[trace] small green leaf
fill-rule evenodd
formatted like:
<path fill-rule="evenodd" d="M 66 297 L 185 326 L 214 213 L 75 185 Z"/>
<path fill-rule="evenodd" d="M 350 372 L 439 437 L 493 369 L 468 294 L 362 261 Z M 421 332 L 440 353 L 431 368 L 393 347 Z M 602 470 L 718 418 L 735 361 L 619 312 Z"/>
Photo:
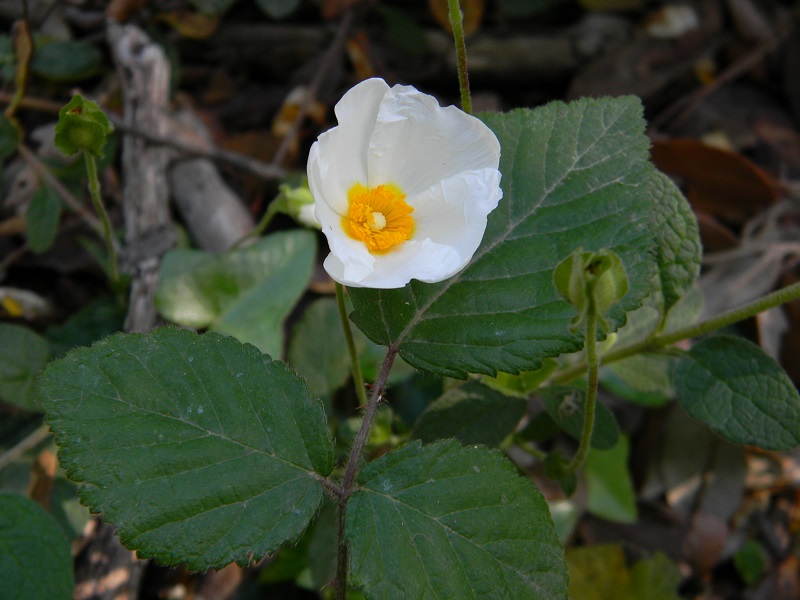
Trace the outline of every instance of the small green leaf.
<path fill-rule="evenodd" d="M 629 582 L 629 574 L 623 550 L 619 545 L 603 544 L 580 547 L 571 547 L 566 553 L 566 560 L 569 570 L 569 598 L 577 600 L 616 600 L 627 587 Z"/>
<path fill-rule="evenodd" d="M 680 359 L 675 369 L 674 377 L 677 396 L 683 407 L 691 416 L 707 425 L 716 433 L 731 442 L 774 450 L 789 450 L 800 444 L 800 397 L 794 385 L 780 366 L 757 346 L 742 338 L 728 335 L 718 335 L 698 343 Z"/>
<path fill-rule="evenodd" d="M 764 574 L 767 564 L 764 551 L 759 543 L 752 539 L 750 539 L 734 554 L 734 564 L 743 581 L 748 585 L 753 585 L 759 581 Z"/>
<path fill-rule="evenodd" d="M 468 382 L 460 386 L 449 390 L 424 411 L 415 425 L 412 436 L 426 443 L 443 438 L 455 438 L 465 445 L 480 444 L 495 448 L 514 430 L 527 409 L 527 400 L 516 397 L 507 397 L 476 382 Z"/>
<path fill-rule="evenodd" d="M 0 115 L 0 160 L 3 160 L 9 157 L 15 153 L 19 142 L 20 132 L 9 119 L 2 115 Z"/>
<path fill-rule="evenodd" d="M 567 386 L 552 386 L 541 390 L 540 395 L 548 414 L 565 432 L 578 441 L 581 436 L 584 418 L 585 394 L 584 390 Z M 619 427 L 613 414 L 605 405 L 598 401 L 595 406 L 595 422 L 591 442 L 591 447 L 600 450 L 607 450 L 615 446 L 619 437 Z"/>
<path fill-rule="evenodd" d="M 590 512 L 607 520 L 624 523 L 634 523 L 637 519 L 637 512 L 635 494 L 628 465 L 629 445 L 625 436 L 620 436 L 618 442 L 614 448 L 604 451 L 593 449 L 588 454 L 585 465 L 585 475 L 587 486 L 587 507 Z"/>
<path fill-rule="evenodd" d="M 258 7 L 268 16 L 275 19 L 280 19 L 286 17 L 297 9 L 299 5 L 299 0 L 256 0 Z"/>
<path fill-rule="evenodd" d="M 559 364 L 555 359 L 543 359 L 541 368 L 535 371 L 528 371 L 522 372 L 516 375 L 507 373 L 499 372 L 496 377 L 492 377 L 484 376 L 481 380 L 485 385 L 506 395 L 515 396 L 526 398 L 530 396 L 532 392 L 536 391 L 543 382 L 558 368 Z"/>
<path fill-rule="evenodd" d="M 579 246 L 588 251 L 613 250 L 625 266 L 632 290 L 605 317 L 612 329 L 624 322 L 625 312 L 635 309 L 652 292 L 656 270 L 652 228 L 656 226 L 653 210 L 652 180 L 640 100 L 632 97 L 609 99 L 583 99 L 567 104 L 554 102 L 534 110 L 516 110 L 509 113 L 481 115 L 500 140 L 503 197 L 497 209 L 490 214 L 482 243 L 465 269 L 445 282 L 427 284 L 414 281 L 400 290 L 351 289 L 355 322 L 372 340 L 385 346 L 396 344 L 402 357 L 417 368 L 464 379 L 470 373 L 494 375 L 498 371 L 514 373 L 539 369 L 542 359 L 580 350 L 583 338 L 567 331 L 576 311 L 556 293 L 553 283 L 553 269 Z"/>
<path fill-rule="evenodd" d="M 33 385 L 36 376 L 45 366 L 50 356 L 49 348 L 45 339 L 29 329 L 17 325 L 0 323 L 0 398 L 4 401 L 27 410 L 38 411 Z"/>
<path fill-rule="evenodd" d="M 53 600 L 68 600 L 72 598 L 74 584 L 71 551 L 67 540 L 54 520 L 35 502 L 25 497 L 12 494 L 0 494 L 0 573 L 4 574 L 1 596 L 8 599 Z"/>
<path fill-rule="evenodd" d="M 628 592 L 623 600 L 680 600 L 681 596 L 676 592 L 683 577 L 678 566 L 660 552 L 656 552 L 651 558 L 641 560 L 635 563 L 630 570 L 630 584 Z"/>
<path fill-rule="evenodd" d="M 663 315 L 667 315 L 669 311 L 692 287 L 699 273 L 702 254 L 702 249 L 697 222 L 691 207 L 680 191 L 668 177 L 660 172 L 654 171 L 651 175 L 654 200 L 653 205 L 663 226 L 654 228 L 657 244 L 657 259 L 659 276 L 664 305 Z"/>
<path fill-rule="evenodd" d="M 350 569 L 354 580 L 374 598 L 533 598 L 540 600 L 566 597 L 566 575 L 562 548 L 557 539 L 545 500 L 528 479 L 521 478 L 512 464 L 496 451 L 460 446 L 456 441 L 442 441 L 425 447 L 417 442 L 391 452 L 366 466 L 359 477 L 360 486 L 350 499 L 347 512 L 346 536 L 351 548 Z"/>
<path fill-rule="evenodd" d="M 37 47 L 32 59 L 30 67 L 33 73 L 49 80 L 59 82 L 77 82 L 95 76 L 100 72 L 102 65 L 102 54 L 97 48 L 84 42 L 75 40 L 63 40 L 50 42 Z"/>
<path fill-rule="evenodd" d="M 51 247 L 56 237 L 62 208 L 59 196 L 50 186 L 44 185 L 32 197 L 26 213 L 26 230 L 29 246 L 34 253 L 43 253 Z"/>
<path fill-rule="evenodd" d="M 286 366 L 260 353 L 256 348 L 216 334 L 198 335 L 185 330 L 164 328 L 148 334 L 116 334 L 90 347 L 73 350 L 66 357 L 51 364 L 40 378 L 40 399 L 58 443 L 60 459 L 70 477 L 81 483 L 80 496 L 85 505 L 117 526 L 122 542 L 145 557 L 154 557 L 164 564 L 184 564 L 195 570 L 219 567 L 233 561 L 243 566 L 299 536 L 320 507 L 323 491 L 319 476 L 326 476 L 333 467 L 333 451 L 321 405 L 310 398 L 302 382 Z"/>
<path fill-rule="evenodd" d="M 217 255 L 198 250 L 177 249 L 170 252 L 162 260 L 160 281 L 156 296 L 156 305 L 163 316 L 171 321 L 188 327 L 203 328 L 233 336 L 243 342 L 251 343 L 267 354 L 280 357 L 283 346 L 283 322 L 305 289 L 309 279 L 315 255 L 315 236 L 312 232 L 297 230 L 272 234 L 246 248 Z"/>

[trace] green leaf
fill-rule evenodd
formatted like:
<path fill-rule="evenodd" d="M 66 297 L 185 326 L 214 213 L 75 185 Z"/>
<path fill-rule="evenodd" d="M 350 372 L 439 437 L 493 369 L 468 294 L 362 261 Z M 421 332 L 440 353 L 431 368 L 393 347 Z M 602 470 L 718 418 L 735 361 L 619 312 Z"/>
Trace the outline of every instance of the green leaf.
<path fill-rule="evenodd" d="M 185 330 L 165 328 L 149 334 L 116 334 L 88 348 L 77 349 L 52 364 L 40 378 L 40 399 L 60 448 L 59 456 L 70 478 L 82 483 L 79 496 L 89 508 L 117 526 L 122 542 L 145 557 L 154 557 L 164 564 L 184 563 L 191 569 L 209 569 L 235 561 L 242 566 L 298 537 L 319 508 L 323 491 L 319 476 L 328 474 L 333 467 L 333 453 L 321 404 L 310 399 L 303 383 L 283 364 L 236 340 L 215 334 L 198 335 Z"/>
<path fill-rule="evenodd" d="M 40 371 L 44 368 L 50 356 L 48 344 L 42 337 L 29 329 L 17 325 L 0 323 L 0 399 L 11 404 L 27 410 L 38 411 L 33 386 L 35 378 Z"/>
<path fill-rule="evenodd" d="M 347 511 L 346 536 L 351 548 L 350 569 L 356 583 L 364 588 L 371 598 L 533 598 L 540 600 L 566 597 L 566 574 L 562 548 L 556 537 L 546 502 L 530 481 L 519 476 L 514 466 L 497 452 L 480 447 L 464 447 L 451 440 L 424 446 L 417 442 L 391 452 L 366 466 L 358 478 L 360 486 L 350 499 Z"/>
<path fill-rule="evenodd" d="M 43 253 L 51 247 L 57 234 L 61 211 L 61 202 L 57 193 L 49 186 L 45 185 L 39 188 L 31 199 L 26 215 L 26 230 L 29 248 L 35 253 Z"/>
<path fill-rule="evenodd" d="M 734 554 L 734 564 L 743 581 L 748 585 L 753 585 L 759 581 L 764 574 L 767 564 L 764 551 L 759 543 L 752 539 L 750 539 Z"/>
<path fill-rule="evenodd" d="M 625 552 L 620 545 L 602 544 L 590 546 L 569 548 L 566 555 L 570 576 L 569 591 L 571 599 L 579 600 L 678 600 L 677 587 L 682 578 L 680 571 L 677 566 L 661 553 L 655 553 L 651 558 L 640 560 L 630 568 L 626 565 Z"/>
<path fill-rule="evenodd" d="M 662 226 L 653 229 L 657 240 L 657 259 L 659 276 L 664 305 L 664 315 L 691 289 L 699 274 L 702 255 L 702 249 L 697 222 L 691 207 L 675 184 L 665 174 L 655 171 L 651 175 L 652 184 L 651 188 L 654 195 L 654 210 L 658 212 Z"/>
<path fill-rule="evenodd" d="M 297 9 L 299 5 L 299 0 L 256 0 L 258 7 L 268 16 L 275 19 L 280 19 L 286 17 Z"/>
<path fill-rule="evenodd" d="M 415 367 L 464 379 L 468 373 L 520 372 L 538 370 L 542 359 L 580 350 L 582 338 L 567 331 L 576 311 L 558 295 L 553 284 L 553 269 L 579 246 L 588 251 L 607 249 L 619 255 L 632 286 L 629 294 L 609 312 L 608 324 L 617 328 L 624 320 L 624 313 L 637 307 L 652 290 L 655 262 L 653 254 L 652 167 L 648 161 L 648 146 L 639 99 L 629 97 L 613 99 L 583 99 L 567 104 L 555 102 L 534 110 L 517 110 L 504 114 L 487 114 L 482 117 L 499 138 L 502 150 L 500 165 L 504 198 L 490 217 L 484 238 L 469 265 L 452 279 L 429 285 L 415 281 L 400 290 L 351 289 L 355 323 L 375 342 L 387 345 L 397 344 L 402 357 Z"/>
<path fill-rule="evenodd" d="M 98 74 L 102 66 L 102 54 L 97 48 L 82 41 L 70 40 L 63 40 L 50 42 L 37 47 L 30 65 L 31 71 L 37 75 L 56 82 L 71 82 L 83 80 Z"/>
<path fill-rule="evenodd" d="M 156 295 L 156 305 L 163 316 L 171 321 L 188 327 L 203 328 L 233 336 L 243 342 L 251 343 L 267 354 L 280 357 L 283 346 L 283 321 L 304 291 L 311 273 L 315 252 L 315 236 L 312 232 L 295 230 L 273 234 L 246 248 L 218 255 L 196 250 L 179 249 L 169 252 L 162 261 L 160 282 Z"/>
<path fill-rule="evenodd" d="M 330 298 L 323 298 L 310 305 L 295 326 L 288 352 L 288 362 L 306 381 L 310 395 L 320 397 L 327 396 L 341 387 L 348 379 L 351 373 L 350 360 L 336 302 Z M 354 335 L 357 352 L 363 351 L 366 341 L 363 335 Z"/>
<path fill-rule="evenodd" d="M 476 382 L 468 382 L 460 386 L 449 390 L 424 411 L 415 425 L 412 436 L 426 443 L 443 438 L 455 438 L 465 445 L 480 444 L 492 447 L 498 446 L 515 428 L 527 410 L 527 400 L 516 397 L 508 397 Z"/>
<path fill-rule="evenodd" d="M 585 390 L 567 386 L 553 386 L 540 390 L 540 396 L 548 414 L 558 426 L 576 440 L 580 440 L 584 420 Z M 613 414 L 605 405 L 598 401 L 595 405 L 595 422 L 591 442 L 591 447 L 600 450 L 607 450 L 615 446 L 619 437 L 619 427 Z"/>
<path fill-rule="evenodd" d="M 3 573 L 2 597 L 11 599 L 48 600 L 68 600 L 72 598 L 74 584 L 71 553 L 69 544 L 56 523 L 36 502 L 16 494 L 0 494 L 0 573 Z"/>
<path fill-rule="evenodd" d="M 634 523 L 637 519 L 637 512 L 635 494 L 628 465 L 629 449 L 628 440 L 621 435 L 616 446 L 606 451 L 592 449 L 587 456 L 584 473 L 587 485 L 587 507 L 590 512 L 607 520 L 624 523 Z"/>
<path fill-rule="evenodd" d="M 730 442 L 775 450 L 789 450 L 800 444 L 800 397 L 794 385 L 780 366 L 757 346 L 742 338 L 728 335 L 718 335 L 698 343 L 680 359 L 675 369 L 674 379 L 677 396 L 683 407 L 691 416 L 707 425 L 716 433 Z"/>
<path fill-rule="evenodd" d="M 543 359 L 541 368 L 535 371 L 526 371 L 515 375 L 507 373 L 500 372 L 494 377 L 485 376 L 480 380 L 487 386 L 504 394 L 526 398 L 533 392 L 537 390 L 560 365 L 555 359 Z"/>
<path fill-rule="evenodd" d="M 50 345 L 51 352 L 54 357 L 59 357 L 75 347 L 80 346 L 86 346 L 111 334 L 122 330 L 126 313 L 124 306 L 111 297 L 100 297 L 87 304 L 62 324 L 47 329 L 45 333 Z"/>
<path fill-rule="evenodd" d="M 2 115 L 0 115 L 0 160 L 3 160 L 9 157 L 15 153 L 19 142 L 20 132 L 9 119 Z"/>

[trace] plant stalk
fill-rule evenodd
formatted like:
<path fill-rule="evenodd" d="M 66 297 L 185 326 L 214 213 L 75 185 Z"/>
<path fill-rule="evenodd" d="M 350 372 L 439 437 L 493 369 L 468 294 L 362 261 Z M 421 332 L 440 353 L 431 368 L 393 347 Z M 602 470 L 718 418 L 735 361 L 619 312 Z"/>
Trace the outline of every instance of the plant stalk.
<path fill-rule="evenodd" d="M 682 340 L 698 337 L 733 324 L 780 305 L 800 298 L 800 282 L 793 284 L 775 291 L 743 306 L 729 310 L 717 316 L 704 321 L 618 348 L 609 352 L 602 357 L 605 364 L 627 358 L 641 353 L 658 351 L 665 347 Z M 587 362 L 581 362 L 565 369 L 552 377 L 550 381 L 555 384 L 564 383 L 582 375 L 587 370 Z"/>
<path fill-rule="evenodd" d="M 453 33 L 457 60 L 457 69 L 461 99 L 462 110 L 468 114 L 472 114 L 472 107 L 467 62 L 465 40 L 463 26 L 463 13 L 461 10 L 459 0 L 448 0 L 449 10 L 449 18 Z"/>
<path fill-rule="evenodd" d="M 352 375 L 359 406 L 364 407 L 368 402 L 363 376 L 350 322 L 347 313 L 344 292 L 344 286 L 337 282 L 335 286 L 338 311 L 345 337 L 350 359 Z"/>
<path fill-rule="evenodd" d="M 587 376 L 586 395 L 584 407 L 584 418 L 582 431 L 577 452 L 566 468 L 567 473 L 575 473 L 582 465 L 590 449 L 595 420 L 597 394 L 600 360 L 600 356 L 597 350 L 597 329 L 598 319 L 595 306 L 590 306 L 586 321 L 586 337 L 585 348 L 587 360 Z"/>
<path fill-rule="evenodd" d="M 338 500 L 338 531 L 336 585 L 336 600 L 345 600 L 346 596 L 349 550 L 345 539 L 346 509 L 349 498 L 352 493 L 362 453 L 369 436 L 370 429 L 382 397 L 387 380 L 397 353 L 397 348 L 391 346 L 387 351 L 370 397 L 364 408 L 363 420 L 353 445 L 347 462 Z"/>
<path fill-rule="evenodd" d="M 119 281 L 119 277 L 116 247 L 114 241 L 112 227 L 100 193 L 100 185 L 95 157 L 89 152 L 83 151 L 88 177 L 90 194 L 94 208 L 101 222 L 105 241 L 109 257 L 109 261 L 110 275 L 112 283 L 116 285 Z"/>

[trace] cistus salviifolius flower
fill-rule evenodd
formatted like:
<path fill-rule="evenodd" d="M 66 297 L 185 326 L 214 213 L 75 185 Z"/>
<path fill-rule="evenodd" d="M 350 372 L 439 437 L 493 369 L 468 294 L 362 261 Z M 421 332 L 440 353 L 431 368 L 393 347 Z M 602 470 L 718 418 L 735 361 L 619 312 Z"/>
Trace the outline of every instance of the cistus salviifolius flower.
<path fill-rule="evenodd" d="M 404 287 L 412 278 L 429 283 L 448 279 L 466 266 L 481 242 L 489 215 L 502 197 L 499 169 L 500 145 L 492 131 L 478 119 L 452 106 L 441 107 L 436 99 L 409 86 L 389 86 L 381 79 L 367 79 L 349 90 L 335 106 L 338 125 L 320 135 L 311 148 L 308 164 L 309 185 L 315 201 L 315 213 L 331 249 L 323 265 L 333 280 L 351 287 L 394 288 Z"/>

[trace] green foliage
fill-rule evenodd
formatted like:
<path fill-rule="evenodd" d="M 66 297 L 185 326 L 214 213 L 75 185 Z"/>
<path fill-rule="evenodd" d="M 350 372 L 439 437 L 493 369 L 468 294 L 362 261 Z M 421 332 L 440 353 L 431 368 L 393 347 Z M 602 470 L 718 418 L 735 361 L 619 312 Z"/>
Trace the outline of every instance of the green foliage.
<path fill-rule="evenodd" d="M 428 446 L 415 443 L 394 451 L 365 466 L 359 477 L 360 488 L 352 496 L 347 513 L 346 535 L 351 547 L 351 571 L 356 582 L 366 589 L 370 598 L 467 597 L 494 598 L 564 598 L 567 584 L 562 552 L 543 498 L 529 481 L 518 476 L 513 465 L 496 452 L 481 448 L 462 447 L 456 441 L 442 441 Z"/>
<path fill-rule="evenodd" d="M 49 328 L 45 333 L 50 346 L 53 357 L 59 357 L 74 347 L 88 345 L 122 329 L 125 316 L 124 308 L 120 303 L 109 297 L 101 297 L 89 303 L 61 325 Z"/>
<path fill-rule="evenodd" d="M 754 540 L 750 539 L 734 554 L 734 564 L 738 572 L 747 585 L 752 585 L 758 582 L 764 574 L 767 564 L 765 553 L 759 543 Z"/>
<path fill-rule="evenodd" d="M 202 251 L 180 249 L 169 252 L 162 261 L 159 285 L 156 295 L 156 305 L 163 316 L 173 322 L 187 327 L 202 328 L 234 336 L 241 341 L 251 343 L 267 354 L 281 356 L 283 347 L 283 321 L 306 288 L 315 254 L 315 239 L 313 233 L 297 230 L 273 234 L 245 248 L 217 255 Z"/>
<path fill-rule="evenodd" d="M 93 510 L 117 525 L 123 543 L 147 556 L 168 564 L 186 563 L 192 570 L 218 567 L 233 561 L 243 565 L 298 537 L 319 508 L 322 497 L 321 478 L 333 468 L 333 454 L 321 405 L 310 399 L 304 385 L 283 363 L 275 362 L 252 347 L 213 333 L 200 336 L 184 330 L 162 329 L 147 335 L 114 335 L 88 349 L 77 349 L 50 365 L 41 379 L 41 400 L 59 445 L 61 460 L 70 477 L 82 483 L 80 497 Z"/>
<path fill-rule="evenodd" d="M 350 377 L 350 361 L 335 299 L 323 298 L 310 305 L 295 326 L 288 352 L 288 362 L 306 382 L 311 395 L 319 397 L 328 396 L 342 386 Z M 353 332 L 357 350 L 361 355 L 366 345 L 366 339 L 358 332 Z"/>
<path fill-rule="evenodd" d="M 3 573 L 2 598 L 68 600 L 73 597 L 73 582 L 72 559 L 69 544 L 56 523 L 38 504 L 27 498 L 13 494 L 0 494 L 0 573 Z"/>
<path fill-rule="evenodd" d="M 576 440 L 580 440 L 584 417 L 586 397 L 585 390 L 577 388 L 564 386 L 552 386 L 541 390 L 540 395 L 548 414 L 558 426 Z M 595 425 L 592 433 L 591 446 L 598 450 L 606 450 L 616 447 L 619 436 L 619 427 L 612 412 L 599 401 L 595 406 Z"/>
<path fill-rule="evenodd" d="M 658 212 L 662 226 L 654 229 L 654 233 L 658 238 L 657 257 L 663 304 L 662 316 L 666 316 L 669 312 L 692 287 L 699 273 L 702 253 L 697 222 L 691 207 L 670 178 L 660 172 L 653 172 L 651 189 L 654 197 L 653 209 Z"/>
<path fill-rule="evenodd" d="M 61 201 L 56 192 L 49 186 L 45 185 L 40 187 L 31 199 L 26 215 L 26 230 L 29 246 L 34 253 L 43 253 L 51 247 L 57 234 L 61 213 Z"/>
<path fill-rule="evenodd" d="M 626 523 L 633 523 L 638 519 L 633 485 L 628 467 L 629 445 L 626 437 L 620 436 L 615 447 L 604 451 L 593 449 L 588 454 L 585 465 L 585 475 L 587 487 L 587 507 L 589 511 L 598 516 L 611 521 Z"/>
<path fill-rule="evenodd" d="M 17 325 L 0 323 L 0 399 L 21 408 L 33 411 L 38 411 L 33 387 L 36 376 L 45 366 L 50 356 L 50 352 L 47 342 L 39 335 L 27 328 Z"/>
<path fill-rule="evenodd" d="M 800 398 L 796 388 L 781 367 L 758 347 L 743 338 L 727 335 L 720 335 L 698 342 L 676 365 L 674 377 L 677 396 L 685 410 L 693 417 L 703 422 L 715 432 L 730 442 L 758 446 L 765 449 L 788 450 L 800 444 Z"/>
<path fill-rule="evenodd" d="M 30 68 L 33 73 L 46 79 L 57 82 L 75 82 L 85 80 L 98 74 L 101 69 L 103 61 L 102 55 L 98 49 L 86 42 L 74 40 L 61 40 L 59 41 L 51 41 L 38 45 L 31 61 Z"/>
<path fill-rule="evenodd" d="M 517 397 L 507 397 L 476 382 L 468 382 L 463 385 L 449 390 L 426 409 L 419 418 L 411 435 L 427 444 L 441 438 L 454 438 L 466 445 L 480 444 L 492 447 L 498 446 L 515 428 L 527 410 L 527 401 Z"/>
<path fill-rule="evenodd" d="M 486 385 L 501 392 L 506 395 L 512 395 L 526 398 L 548 379 L 548 377 L 557 369 L 559 365 L 557 361 L 553 359 L 544 359 L 540 368 L 535 371 L 522 372 L 516 375 L 507 373 L 500 372 L 494 377 L 484 376 L 481 381 Z"/>
<path fill-rule="evenodd" d="M 0 161 L 10 157 L 16 152 L 17 144 L 19 143 L 20 133 L 11 121 L 4 116 L 0 114 Z"/>
<path fill-rule="evenodd" d="M 57 149 L 66 156 L 70 156 L 80 151 L 84 151 L 98 158 L 103 158 L 108 136 L 113 132 L 113 128 L 105 114 L 95 102 L 87 100 L 77 93 L 59 112 L 59 119 L 55 129 L 55 144 Z"/>
<path fill-rule="evenodd" d="M 299 5 L 299 0 L 256 0 L 257 6 L 268 16 L 275 19 L 280 19 L 286 17 L 297 9 Z"/>
<path fill-rule="evenodd" d="M 661 553 L 654 554 L 651 558 L 638 561 L 632 567 L 628 567 L 622 546 L 607 544 L 568 549 L 566 557 L 570 575 L 569 596 L 576 600 L 680 600 L 676 590 L 681 578 L 680 569 Z"/>
<path fill-rule="evenodd" d="M 555 102 L 534 110 L 516 110 L 509 113 L 482 115 L 500 140 L 504 198 L 490 217 L 484 239 L 468 267 L 451 279 L 434 285 L 413 281 L 401 290 L 352 289 L 355 322 L 371 339 L 383 345 L 398 344 L 401 356 L 415 367 L 463 379 L 467 373 L 485 373 L 531 371 L 539 369 L 542 359 L 578 350 L 583 340 L 567 330 L 576 311 L 559 297 L 552 283 L 553 269 L 579 246 L 589 251 L 607 249 L 617 253 L 625 267 L 632 287 L 628 295 L 610 311 L 607 320 L 612 328 L 624 322 L 624 313 L 637 307 L 652 290 L 651 277 L 656 273 L 653 228 L 660 226 L 652 209 L 655 198 L 640 103 L 636 98 L 586 99 L 566 104 Z"/>

